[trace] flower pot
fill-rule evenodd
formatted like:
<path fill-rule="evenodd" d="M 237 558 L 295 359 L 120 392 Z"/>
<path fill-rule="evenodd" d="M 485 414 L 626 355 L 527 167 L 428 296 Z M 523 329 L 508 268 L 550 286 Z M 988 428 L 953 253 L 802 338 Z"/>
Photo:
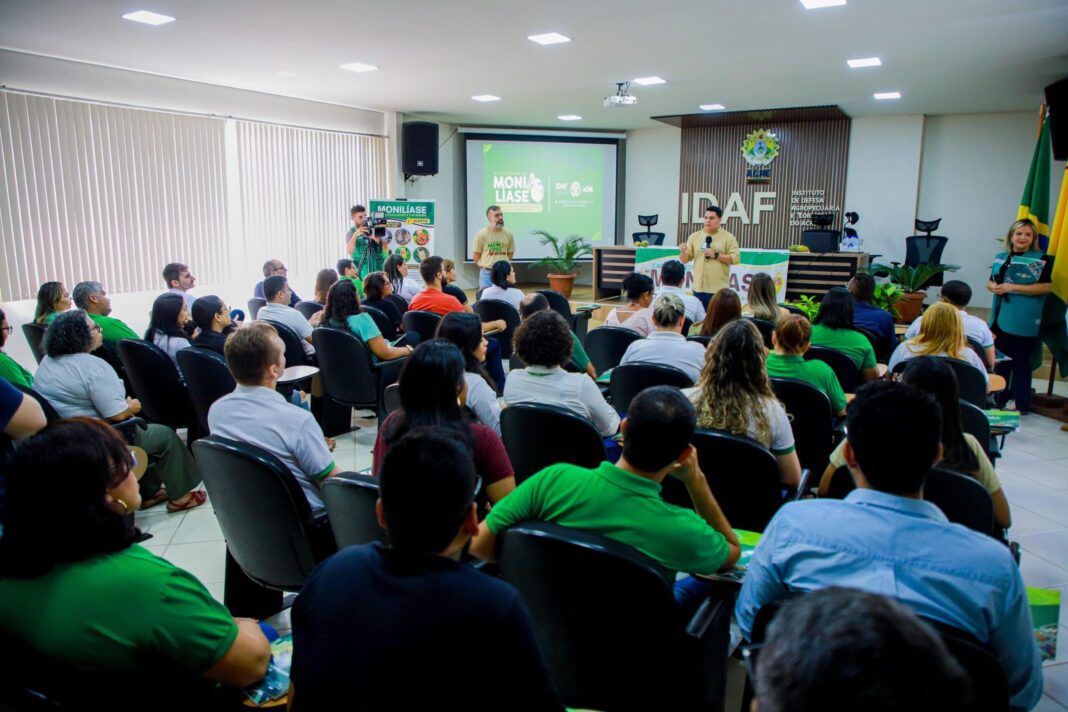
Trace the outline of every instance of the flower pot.
<path fill-rule="evenodd" d="M 572 274 L 549 274 L 548 276 L 550 289 L 561 293 L 567 298 L 571 297 L 572 292 L 576 275 Z"/>
<path fill-rule="evenodd" d="M 905 293 L 900 300 L 896 302 L 895 306 L 898 316 L 895 320 L 897 323 L 910 324 L 921 315 L 924 300 L 926 296 L 926 292 L 922 291 Z"/>

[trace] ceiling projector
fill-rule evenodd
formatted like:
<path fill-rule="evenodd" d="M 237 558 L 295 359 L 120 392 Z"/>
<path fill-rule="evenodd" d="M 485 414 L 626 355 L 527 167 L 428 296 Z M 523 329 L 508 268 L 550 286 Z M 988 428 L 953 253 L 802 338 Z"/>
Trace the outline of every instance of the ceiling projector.
<path fill-rule="evenodd" d="M 628 93 L 630 82 L 619 82 L 617 85 L 617 94 L 605 97 L 604 102 L 604 106 L 608 108 L 620 108 L 637 104 L 638 98 Z"/>

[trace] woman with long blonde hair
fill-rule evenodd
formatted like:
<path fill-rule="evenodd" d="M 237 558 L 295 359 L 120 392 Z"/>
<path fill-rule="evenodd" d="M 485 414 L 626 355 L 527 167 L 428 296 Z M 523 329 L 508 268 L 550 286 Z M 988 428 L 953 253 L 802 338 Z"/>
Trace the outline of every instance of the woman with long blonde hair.
<path fill-rule="evenodd" d="M 697 384 L 690 396 L 697 410 L 697 424 L 699 428 L 721 430 L 750 437 L 768 448 L 777 457 L 782 484 L 795 487 L 800 483 L 801 469 L 788 416 L 772 390 L 765 368 L 767 353 L 761 334 L 752 322 L 739 319 L 726 324 L 712 340 L 706 353 L 705 364 Z"/>
<path fill-rule="evenodd" d="M 968 362 L 986 376 L 985 365 L 982 360 L 968 345 L 965 337 L 963 320 L 958 309 L 949 303 L 940 302 L 929 307 L 923 316 L 918 335 L 900 344 L 893 353 L 887 367 L 892 373 L 897 365 L 908 359 L 924 356 L 936 356 L 947 357 Z"/>

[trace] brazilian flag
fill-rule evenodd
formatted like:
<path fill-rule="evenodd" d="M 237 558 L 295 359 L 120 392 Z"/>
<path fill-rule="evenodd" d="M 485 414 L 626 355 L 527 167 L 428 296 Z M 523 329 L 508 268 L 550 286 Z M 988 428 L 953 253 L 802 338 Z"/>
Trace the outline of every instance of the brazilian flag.
<path fill-rule="evenodd" d="M 1017 215 L 1017 220 L 1029 219 L 1038 226 L 1040 247 L 1044 251 L 1048 248 L 1049 238 L 1049 206 L 1051 158 L 1051 142 L 1048 121 L 1043 121 L 1031 163 Z"/>

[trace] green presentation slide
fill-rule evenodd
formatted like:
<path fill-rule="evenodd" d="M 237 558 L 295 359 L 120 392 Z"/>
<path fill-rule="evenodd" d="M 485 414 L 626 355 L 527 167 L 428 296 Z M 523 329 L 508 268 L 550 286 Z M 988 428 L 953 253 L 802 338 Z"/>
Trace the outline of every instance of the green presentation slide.
<path fill-rule="evenodd" d="M 516 241 L 515 260 L 536 259 L 548 253 L 531 230 L 546 230 L 559 238 L 576 233 L 597 245 L 614 243 L 616 200 L 616 144 L 469 139 L 466 147 L 467 169 L 467 233 L 468 255 L 476 232 L 486 225 L 485 212 L 490 205 L 498 205 L 502 210 L 506 228 L 512 232 Z"/>

